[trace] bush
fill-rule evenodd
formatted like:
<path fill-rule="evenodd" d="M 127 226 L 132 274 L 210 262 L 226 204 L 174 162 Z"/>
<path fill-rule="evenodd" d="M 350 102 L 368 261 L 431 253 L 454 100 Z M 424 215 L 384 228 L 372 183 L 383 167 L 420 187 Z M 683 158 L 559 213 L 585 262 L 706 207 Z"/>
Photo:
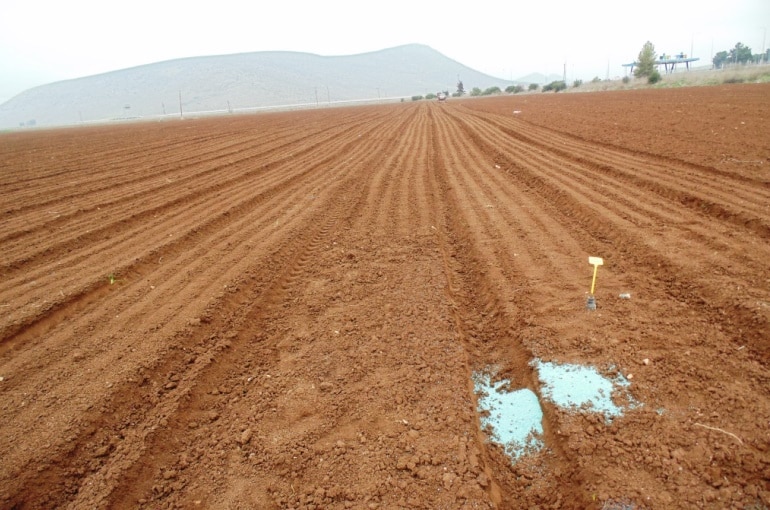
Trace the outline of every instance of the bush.
<path fill-rule="evenodd" d="M 535 91 L 539 89 L 539 85 L 535 83 L 530 83 L 528 89 L 530 91 Z"/>
<path fill-rule="evenodd" d="M 505 90 L 506 93 L 512 93 L 514 94 L 522 92 L 525 89 L 520 85 L 509 85 Z"/>
<path fill-rule="evenodd" d="M 660 81 L 662 78 L 658 70 L 656 69 L 649 74 L 648 79 L 648 84 L 654 84 Z"/>
<path fill-rule="evenodd" d="M 411 99 L 413 101 L 418 101 L 424 99 L 422 95 L 414 95 L 416 96 L 412 96 Z"/>
<path fill-rule="evenodd" d="M 565 81 L 554 81 L 544 86 L 542 89 L 543 92 L 553 91 L 558 92 L 567 88 Z"/>
<path fill-rule="evenodd" d="M 479 96 L 483 93 L 479 87 L 473 87 L 473 89 L 471 91 L 470 95 L 474 97 Z"/>
<path fill-rule="evenodd" d="M 578 79 L 573 82 L 573 88 L 577 88 L 581 86 L 583 83 L 583 81 Z"/>
<path fill-rule="evenodd" d="M 499 94 L 503 91 L 497 86 L 493 86 L 486 89 L 481 93 L 481 95 L 485 95 Z"/>
<path fill-rule="evenodd" d="M 596 76 L 590 81 L 593 83 L 597 83 L 601 82 L 601 79 L 597 76 Z"/>
<path fill-rule="evenodd" d="M 428 93 L 427 95 L 426 93 L 425 99 L 430 100 L 436 99 L 437 95 L 433 93 Z"/>
<path fill-rule="evenodd" d="M 628 84 L 630 81 L 630 80 L 629 76 L 624 76 L 622 80 L 622 81 L 624 84 Z"/>

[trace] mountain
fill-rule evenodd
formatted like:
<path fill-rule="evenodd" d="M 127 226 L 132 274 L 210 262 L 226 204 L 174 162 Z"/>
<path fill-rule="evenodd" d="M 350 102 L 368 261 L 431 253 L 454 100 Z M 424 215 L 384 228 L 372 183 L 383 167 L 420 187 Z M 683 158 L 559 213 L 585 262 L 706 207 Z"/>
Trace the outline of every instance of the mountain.
<path fill-rule="evenodd" d="M 516 83 L 529 84 L 534 83 L 540 85 L 548 84 L 554 81 L 561 81 L 563 78 L 563 76 L 554 74 L 545 75 L 541 73 L 533 73 L 520 78 L 514 81 L 518 82 Z"/>
<path fill-rule="evenodd" d="M 0 129 L 23 125 L 49 126 L 140 117 L 148 118 L 179 114 L 180 106 L 185 113 L 236 110 L 405 97 L 447 90 L 453 93 L 459 75 L 467 92 L 474 87 L 485 89 L 492 86 L 504 88 L 512 83 L 473 70 L 424 45 L 412 44 L 368 53 L 346 56 L 322 56 L 308 53 L 275 51 L 185 58 L 155 63 L 44 85 L 27 90 L 0 105 Z"/>

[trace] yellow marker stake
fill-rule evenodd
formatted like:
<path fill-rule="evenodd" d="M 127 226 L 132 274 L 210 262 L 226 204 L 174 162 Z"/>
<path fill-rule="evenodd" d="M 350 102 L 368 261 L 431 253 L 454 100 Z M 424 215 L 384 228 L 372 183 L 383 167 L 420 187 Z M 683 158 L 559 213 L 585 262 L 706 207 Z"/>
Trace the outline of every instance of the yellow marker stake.
<path fill-rule="evenodd" d="M 594 269 L 591 287 L 590 294 L 592 296 L 594 295 L 595 285 L 598 267 L 598 266 L 603 265 L 603 259 L 599 257 L 589 257 L 589 264 L 593 265 Z"/>

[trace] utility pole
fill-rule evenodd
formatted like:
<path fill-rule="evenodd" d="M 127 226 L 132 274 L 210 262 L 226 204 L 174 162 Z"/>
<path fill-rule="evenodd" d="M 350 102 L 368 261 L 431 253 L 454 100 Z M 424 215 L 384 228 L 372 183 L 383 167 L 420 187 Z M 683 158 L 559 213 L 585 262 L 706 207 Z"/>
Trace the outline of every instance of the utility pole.
<path fill-rule="evenodd" d="M 693 57 L 694 47 L 694 33 L 691 38 L 691 48 L 690 52 L 689 57 Z"/>

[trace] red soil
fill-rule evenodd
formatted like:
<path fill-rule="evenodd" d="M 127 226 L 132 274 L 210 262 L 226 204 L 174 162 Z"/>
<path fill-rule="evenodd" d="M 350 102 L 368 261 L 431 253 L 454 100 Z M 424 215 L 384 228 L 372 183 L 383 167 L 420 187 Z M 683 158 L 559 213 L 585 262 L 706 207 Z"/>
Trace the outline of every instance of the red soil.
<path fill-rule="evenodd" d="M 770 85 L 736 86 L 588 94 L 540 94 L 482 99 L 13 133 L 0 135 L 0 409 L 0 508 L 564 508 L 759 508 L 770 504 Z M 608 423 L 596 415 L 568 412 L 544 403 L 545 450 L 514 464 L 480 430 L 471 373 L 493 364 L 518 387 L 540 388 L 530 360 L 593 364 L 606 374 L 619 372 L 631 378 L 630 394 L 643 405 Z M 605 258 L 597 279 L 597 312 L 584 310 L 592 270 L 588 255 Z"/>

